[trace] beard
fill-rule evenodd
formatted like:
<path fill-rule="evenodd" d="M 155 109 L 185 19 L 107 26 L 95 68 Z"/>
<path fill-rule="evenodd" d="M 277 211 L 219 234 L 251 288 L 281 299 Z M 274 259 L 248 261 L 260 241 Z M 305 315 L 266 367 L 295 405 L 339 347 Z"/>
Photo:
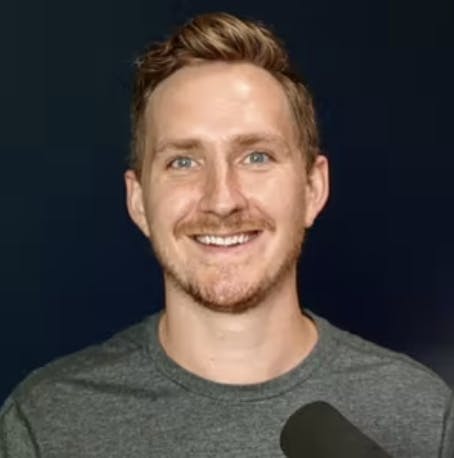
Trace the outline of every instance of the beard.
<path fill-rule="evenodd" d="M 201 265 L 188 262 L 183 265 L 174 262 L 174 258 L 165 245 L 153 235 L 155 231 L 151 230 L 150 241 L 154 252 L 164 272 L 164 277 L 172 286 L 181 291 L 198 304 L 214 312 L 232 314 L 240 314 L 256 307 L 274 290 L 278 288 L 287 276 L 294 273 L 303 243 L 305 232 L 302 215 L 297 213 L 294 218 L 293 231 L 286 235 L 286 244 L 282 251 L 277 254 L 275 261 L 269 265 L 259 280 L 251 281 L 244 280 L 238 272 L 248 267 L 243 265 L 213 263 Z M 184 223 L 176 227 L 175 234 L 177 238 L 186 234 L 215 233 L 239 233 L 266 229 L 275 233 L 275 226 L 269 218 L 246 218 L 240 214 L 233 214 L 221 220 L 211 215 L 200 221 Z"/>

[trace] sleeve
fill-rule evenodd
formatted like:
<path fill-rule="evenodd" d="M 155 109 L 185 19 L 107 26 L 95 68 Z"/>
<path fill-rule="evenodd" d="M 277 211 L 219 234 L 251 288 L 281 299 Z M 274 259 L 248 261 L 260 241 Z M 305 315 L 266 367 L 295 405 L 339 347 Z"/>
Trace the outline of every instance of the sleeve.
<path fill-rule="evenodd" d="M 35 439 L 30 429 L 28 421 L 22 413 L 20 408 L 12 398 L 9 398 L 0 411 L 0 458 L 39 458 L 39 454 Z"/>
<path fill-rule="evenodd" d="M 451 398 L 447 410 L 444 421 L 444 427 L 442 439 L 441 451 L 440 458 L 454 458 L 454 394 L 451 392 Z"/>

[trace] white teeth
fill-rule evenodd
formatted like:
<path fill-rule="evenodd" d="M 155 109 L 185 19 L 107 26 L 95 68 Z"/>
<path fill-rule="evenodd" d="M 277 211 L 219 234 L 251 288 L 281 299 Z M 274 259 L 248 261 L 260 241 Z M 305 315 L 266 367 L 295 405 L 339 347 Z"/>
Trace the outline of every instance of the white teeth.
<path fill-rule="evenodd" d="M 234 245 L 243 244 L 250 240 L 251 236 L 246 234 L 223 237 L 211 235 L 204 235 L 196 236 L 196 240 L 201 243 L 207 245 L 226 246 L 230 246 Z"/>

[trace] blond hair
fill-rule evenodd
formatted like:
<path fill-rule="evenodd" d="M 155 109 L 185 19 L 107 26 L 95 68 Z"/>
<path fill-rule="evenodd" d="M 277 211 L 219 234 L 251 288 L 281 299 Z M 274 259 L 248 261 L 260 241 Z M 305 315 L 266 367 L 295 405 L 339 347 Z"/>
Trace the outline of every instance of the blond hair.
<path fill-rule="evenodd" d="M 306 156 L 307 169 L 310 170 L 319 151 L 319 138 L 312 99 L 306 87 L 292 70 L 288 55 L 283 45 L 270 29 L 260 23 L 241 19 L 226 13 L 212 13 L 197 16 L 181 27 L 166 41 L 152 45 L 143 55 L 136 60 L 136 66 L 131 111 L 132 135 L 130 161 L 130 166 L 140 177 L 144 158 L 145 112 L 149 97 L 158 84 L 182 67 L 203 61 L 247 62 L 267 70 L 280 82 L 288 98 L 296 123 L 301 145 Z"/>

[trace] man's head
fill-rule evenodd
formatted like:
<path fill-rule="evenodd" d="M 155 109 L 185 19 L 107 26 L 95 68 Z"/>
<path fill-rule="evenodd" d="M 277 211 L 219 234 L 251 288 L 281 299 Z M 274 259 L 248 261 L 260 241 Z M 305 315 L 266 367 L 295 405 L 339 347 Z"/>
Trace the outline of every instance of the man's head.
<path fill-rule="evenodd" d="M 302 245 L 305 229 L 311 225 L 327 199 L 327 159 L 319 155 L 312 104 L 303 86 L 291 78 L 285 53 L 273 36 L 263 27 L 222 14 L 205 16 L 195 19 L 167 42 L 150 51 L 139 63 L 134 105 L 135 153 L 132 170 L 126 173 L 129 212 L 134 221 L 149 238 L 165 272 L 166 290 L 180 291 L 211 310 L 238 313 L 253 307 L 285 285 L 294 287 L 296 262 Z"/>
<path fill-rule="evenodd" d="M 131 111 L 132 131 L 132 139 L 130 159 L 130 167 L 140 176 L 144 163 L 147 128 L 145 113 L 150 95 L 160 83 L 180 68 L 202 62 L 247 62 L 265 69 L 278 80 L 288 98 L 292 111 L 302 150 L 306 156 L 307 166 L 309 170 L 319 152 L 319 138 L 313 104 L 310 94 L 301 80 L 293 71 L 288 55 L 282 43 L 268 28 L 257 22 L 243 20 L 225 13 L 213 13 L 198 16 L 179 29 L 167 41 L 153 45 L 137 60 Z"/>

